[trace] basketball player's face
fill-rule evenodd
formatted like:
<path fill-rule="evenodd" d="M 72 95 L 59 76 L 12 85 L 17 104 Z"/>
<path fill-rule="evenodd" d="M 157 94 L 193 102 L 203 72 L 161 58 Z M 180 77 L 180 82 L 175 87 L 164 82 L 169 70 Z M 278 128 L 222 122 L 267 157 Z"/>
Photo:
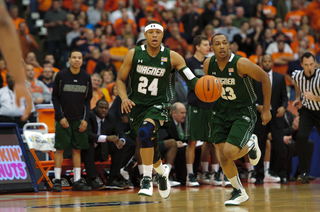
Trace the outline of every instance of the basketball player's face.
<path fill-rule="evenodd" d="M 216 56 L 217 57 L 224 58 L 229 56 L 229 53 L 230 45 L 227 39 L 224 35 L 218 35 L 213 38 L 212 44 L 211 46 L 212 50 Z"/>
<path fill-rule="evenodd" d="M 312 76 L 314 74 L 315 70 L 315 66 L 316 64 L 314 58 L 310 56 L 309 58 L 304 57 L 302 62 L 301 65 L 303 67 L 305 75 L 308 77 Z"/>
<path fill-rule="evenodd" d="M 199 47 L 199 51 L 204 55 L 207 55 L 209 53 L 210 49 L 210 47 L 209 40 L 202 40 Z"/>
<path fill-rule="evenodd" d="M 73 52 L 70 57 L 69 60 L 70 64 L 72 68 L 80 68 L 82 65 L 83 60 L 82 55 L 82 53 L 80 52 Z"/>
<path fill-rule="evenodd" d="M 159 47 L 161 44 L 163 36 L 163 32 L 161 30 L 157 29 L 152 29 L 148 30 L 145 34 L 145 36 L 147 40 L 147 44 L 152 47 L 155 48 Z"/>

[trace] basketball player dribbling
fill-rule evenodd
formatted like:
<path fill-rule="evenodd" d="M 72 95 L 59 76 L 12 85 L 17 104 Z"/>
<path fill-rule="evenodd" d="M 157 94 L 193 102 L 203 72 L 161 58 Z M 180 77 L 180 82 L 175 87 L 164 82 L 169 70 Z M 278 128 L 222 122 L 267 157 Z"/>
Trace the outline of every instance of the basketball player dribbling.
<path fill-rule="evenodd" d="M 137 47 L 129 51 L 124 60 L 123 64 L 120 68 L 116 82 L 118 93 L 122 101 L 121 110 L 129 114 L 131 124 L 140 141 L 140 150 L 143 166 L 143 177 L 138 195 L 152 196 L 153 192 L 152 173 L 153 167 L 160 174 L 158 185 L 159 192 L 163 199 L 170 196 L 170 186 L 168 176 L 170 171 L 168 166 L 162 164 L 158 145 L 156 139 L 157 133 L 161 126 L 169 121 L 170 106 L 169 101 L 173 99 L 174 89 L 174 76 L 173 68 L 177 69 L 179 73 L 185 80 L 190 88 L 194 89 L 196 81 L 198 80 L 188 67 L 187 68 L 183 57 L 177 53 L 161 45 L 163 34 L 163 27 L 158 21 L 149 21 L 146 25 L 144 34 L 147 40 L 146 44 Z M 125 83 L 128 78 L 128 89 Z"/>
<path fill-rule="evenodd" d="M 254 93 L 253 80 L 254 79 L 262 83 L 263 94 L 264 98 L 263 110 L 261 114 L 262 124 L 267 124 L 271 118 L 270 108 L 271 90 L 271 84 L 268 76 L 261 68 L 245 58 L 240 57 L 231 53 L 229 43 L 226 36 L 218 33 L 211 38 L 211 48 L 215 55 L 205 60 L 203 69 L 205 74 L 212 75 L 220 79 L 223 87 L 222 93 L 220 97 L 213 106 L 213 115 L 210 121 L 211 134 L 209 136 L 209 141 L 215 144 L 223 171 L 233 187 L 232 197 L 224 203 L 228 206 L 238 205 L 248 200 L 249 198 L 241 183 L 236 166 L 234 161 L 244 156 L 248 153 L 251 164 L 256 166 L 261 156 L 261 152 L 258 145 L 257 136 L 252 135 L 255 126 L 256 118 L 256 109 L 255 102 L 257 98 L 256 94 Z"/>
<path fill-rule="evenodd" d="M 22 63 L 22 57 L 18 38 L 17 33 L 13 25 L 12 20 L 8 13 L 4 0 L 0 0 L 0 46 L 1 52 L 5 60 L 10 74 L 13 78 L 15 82 L 15 90 L 14 88 L 15 93 L 17 106 L 20 107 L 20 99 L 24 97 L 25 103 L 25 109 L 24 113 L 21 117 L 21 121 L 26 121 L 28 118 L 32 109 L 32 98 L 27 88 L 24 77 Z"/>

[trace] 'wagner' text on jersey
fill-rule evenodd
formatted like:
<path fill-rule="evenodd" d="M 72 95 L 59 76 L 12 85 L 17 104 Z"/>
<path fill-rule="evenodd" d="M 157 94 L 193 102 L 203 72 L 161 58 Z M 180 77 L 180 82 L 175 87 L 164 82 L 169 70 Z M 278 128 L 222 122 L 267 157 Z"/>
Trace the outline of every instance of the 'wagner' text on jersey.
<path fill-rule="evenodd" d="M 137 68 L 136 69 L 138 73 L 146 75 L 149 75 L 161 77 L 164 76 L 166 70 L 163 68 L 148 66 L 141 65 L 137 65 Z"/>

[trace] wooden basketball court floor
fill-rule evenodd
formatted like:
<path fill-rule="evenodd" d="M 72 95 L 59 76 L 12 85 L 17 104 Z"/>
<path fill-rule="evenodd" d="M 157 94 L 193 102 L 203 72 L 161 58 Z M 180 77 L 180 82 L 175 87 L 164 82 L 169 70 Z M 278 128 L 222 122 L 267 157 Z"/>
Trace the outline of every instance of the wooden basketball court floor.
<path fill-rule="evenodd" d="M 231 188 L 217 187 L 207 185 L 203 185 L 197 188 L 184 187 L 184 186 L 172 188 L 171 196 L 167 199 L 162 199 L 155 187 L 153 197 L 142 197 L 137 195 L 138 188 L 126 190 L 105 190 L 85 192 L 62 191 L 61 193 L 57 193 L 46 191 L 24 193 L 6 194 L 0 195 L 0 212 L 22 212 L 26 211 L 45 212 L 76 212 L 80 211 L 97 212 L 109 211 L 126 212 L 147 212 L 151 211 L 168 212 L 174 211 L 199 212 L 215 211 L 220 212 L 228 211 L 237 212 L 273 212 L 320 211 L 320 177 L 309 184 L 304 184 L 293 182 L 283 185 L 276 183 L 266 183 L 263 185 L 243 184 L 250 198 L 249 200 L 240 206 L 228 207 L 224 206 L 224 201 L 228 199 L 232 190 Z"/>

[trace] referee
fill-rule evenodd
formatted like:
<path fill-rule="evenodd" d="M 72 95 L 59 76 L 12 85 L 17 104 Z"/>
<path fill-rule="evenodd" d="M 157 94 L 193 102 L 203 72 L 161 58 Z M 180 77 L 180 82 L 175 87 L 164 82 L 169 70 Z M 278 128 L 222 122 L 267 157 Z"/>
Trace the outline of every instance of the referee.
<path fill-rule="evenodd" d="M 316 68 L 315 56 L 311 52 L 307 52 L 302 55 L 300 60 L 303 70 L 296 70 L 292 75 L 293 80 L 295 84 L 296 95 L 296 99 L 293 103 L 294 108 L 298 108 L 300 101 L 300 95 L 302 92 L 302 107 L 298 110 L 300 117 L 299 126 L 297 134 L 297 147 L 300 166 L 300 174 L 297 179 L 298 182 L 305 183 L 309 183 L 309 178 L 308 174 L 310 170 L 308 161 L 310 161 L 310 156 L 308 152 L 308 138 L 311 131 L 315 125 L 319 134 L 320 130 L 320 69 Z"/>

